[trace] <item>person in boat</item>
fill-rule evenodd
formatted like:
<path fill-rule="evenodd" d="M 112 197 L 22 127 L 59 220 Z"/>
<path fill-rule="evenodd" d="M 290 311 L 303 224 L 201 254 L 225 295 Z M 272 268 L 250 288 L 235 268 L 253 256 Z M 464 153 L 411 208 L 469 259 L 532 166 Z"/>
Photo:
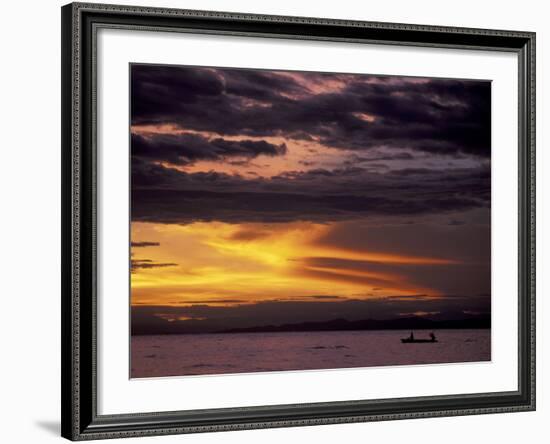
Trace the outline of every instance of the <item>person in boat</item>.
<path fill-rule="evenodd" d="M 432 341 L 435 342 L 436 340 L 436 338 L 433 332 L 432 331 L 429 335 Z"/>
<path fill-rule="evenodd" d="M 409 338 L 412 342 L 414 340 L 414 336 L 412 330 L 409 337 Z"/>

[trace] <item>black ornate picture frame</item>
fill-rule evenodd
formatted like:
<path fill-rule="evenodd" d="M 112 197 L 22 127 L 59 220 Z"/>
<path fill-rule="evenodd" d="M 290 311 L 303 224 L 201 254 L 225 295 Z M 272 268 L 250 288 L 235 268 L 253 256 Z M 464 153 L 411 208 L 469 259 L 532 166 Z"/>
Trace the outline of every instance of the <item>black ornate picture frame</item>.
<path fill-rule="evenodd" d="M 535 33 L 509 31 L 277 16 L 77 3 L 62 7 L 62 346 L 62 436 L 71 440 L 79 440 L 280 427 L 524 411 L 535 410 Z M 97 209 L 96 74 L 97 32 L 99 28 L 200 33 L 240 36 L 390 45 L 419 46 L 446 49 L 504 51 L 516 54 L 519 68 L 519 120 L 518 157 L 519 161 L 518 304 L 518 391 L 312 403 L 105 415 L 98 415 L 97 346 L 97 256 L 96 231 Z"/>

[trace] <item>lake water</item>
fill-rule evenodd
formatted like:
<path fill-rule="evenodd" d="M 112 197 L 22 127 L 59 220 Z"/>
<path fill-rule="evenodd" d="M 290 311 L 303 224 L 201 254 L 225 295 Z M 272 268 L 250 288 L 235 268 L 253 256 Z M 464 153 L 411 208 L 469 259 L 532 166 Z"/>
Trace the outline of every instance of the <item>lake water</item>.
<path fill-rule="evenodd" d="M 343 368 L 400 365 L 486 361 L 491 360 L 490 329 L 470 330 L 445 330 L 435 331 L 439 343 L 402 344 L 400 338 L 409 336 L 410 331 L 363 331 L 256 333 L 132 336 L 131 341 L 131 378 L 170 376 L 222 374 L 252 372 Z M 429 331 L 415 330 L 415 338 L 428 338 Z"/>

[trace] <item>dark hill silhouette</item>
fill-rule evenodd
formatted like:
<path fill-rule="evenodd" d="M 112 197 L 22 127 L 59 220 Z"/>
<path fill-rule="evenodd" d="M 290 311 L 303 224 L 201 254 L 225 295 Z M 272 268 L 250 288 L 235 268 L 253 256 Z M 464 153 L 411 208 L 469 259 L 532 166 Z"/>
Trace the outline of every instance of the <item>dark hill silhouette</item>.
<path fill-rule="evenodd" d="M 355 321 L 349 321 L 345 319 L 336 319 L 324 322 L 309 322 L 278 325 L 272 325 L 243 328 L 236 328 L 222 331 L 226 333 L 265 332 L 292 332 L 315 331 L 341 331 L 364 330 L 385 330 L 450 329 L 490 328 L 490 317 L 486 316 L 459 320 L 433 320 L 421 317 L 407 317 L 388 320 L 378 320 L 370 319 Z"/>
<path fill-rule="evenodd" d="M 424 317 L 414 316 L 383 320 L 370 319 L 351 321 L 344 319 L 336 319 L 324 321 L 295 323 L 276 325 L 265 325 L 237 328 L 228 328 L 223 323 L 194 320 L 169 322 L 159 318 L 155 323 L 132 325 L 132 335 L 175 334 L 222 333 L 249 333 L 272 332 L 337 331 L 372 330 L 411 330 L 428 329 L 432 330 L 443 329 L 471 329 L 490 328 L 491 324 L 490 316 L 482 316 L 484 315 L 454 320 L 435 320 Z"/>

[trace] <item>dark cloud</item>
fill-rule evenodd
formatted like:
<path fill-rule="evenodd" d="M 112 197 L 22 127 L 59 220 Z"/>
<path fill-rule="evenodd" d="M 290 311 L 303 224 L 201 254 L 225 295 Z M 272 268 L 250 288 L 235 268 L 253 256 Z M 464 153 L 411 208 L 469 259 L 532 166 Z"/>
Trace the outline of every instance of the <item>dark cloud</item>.
<path fill-rule="evenodd" d="M 251 159 L 261 155 L 273 156 L 284 155 L 286 151 L 286 144 L 276 145 L 264 141 L 244 140 L 236 141 L 219 138 L 208 138 L 194 134 L 180 134 L 176 135 L 164 134 L 145 137 L 137 134 L 132 134 L 132 157 L 159 162 L 163 161 L 178 165 L 184 165 L 192 163 L 197 160 L 224 160 L 231 157 Z"/>
<path fill-rule="evenodd" d="M 380 155 L 371 157 L 367 157 L 355 155 L 352 155 L 348 161 L 350 163 L 359 163 L 372 162 L 392 160 L 413 160 L 415 157 L 411 154 L 407 152 L 398 152 L 400 153 Z"/>
<path fill-rule="evenodd" d="M 405 78 L 384 78 L 366 75 L 340 75 L 313 73 L 295 73 L 286 75 L 282 72 L 250 70 L 194 68 L 146 65 L 132 65 L 132 124 L 168 123 L 187 129 L 212 132 L 222 135 L 245 135 L 262 137 L 278 135 L 289 139 L 316 140 L 327 146 L 361 151 L 381 147 L 406 148 L 431 153 L 454 156 L 465 154 L 487 158 L 490 154 L 490 108 L 491 82 L 444 79 L 430 79 L 420 82 Z M 313 93 L 306 87 L 329 79 L 338 79 L 346 85 L 340 90 Z M 296 77 L 300 77 L 303 82 L 297 82 Z"/>
<path fill-rule="evenodd" d="M 292 94 L 304 89 L 291 79 L 278 73 L 248 70 L 228 69 L 223 70 L 207 68 L 158 65 L 132 65 L 131 74 L 131 84 L 132 124 L 173 123 L 191 129 L 202 131 L 212 131 L 222 134 L 243 134 L 242 123 L 235 127 L 235 123 L 240 117 L 253 116 L 258 107 L 269 106 L 277 101 L 290 101 L 284 94 Z"/>
<path fill-rule="evenodd" d="M 267 237 L 271 234 L 269 231 L 265 231 L 249 229 L 241 229 L 230 236 L 230 239 L 234 240 L 245 241 L 250 241 L 259 239 Z"/>
<path fill-rule="evenodd" d="M 419 200 L 411 201 L 403 201 L 393 198 L 366 196 L 342 195 L 329 196 L 296 194 L 249 192 L 221 193 L 202 191 L 156 190 L 135 190 L 132 194 L 132 221 L 167 223 L 188 223 L 200 221 L 222 221 L 231 223 L 246 222 L 270 222 L 309 221 L 323 222 L 352 219 L 370 216 L 392 216 L 417 215 L 466 210 L 479 206 L 479 202 L 472 199 L 459 197 L 441 197 L 428 201 Z"/>
<path fill-rule="evenodd" d="M 363 273 L 365 277 L 357 276 L 355 282 L 363 282 L 389 288 L 395 285 L 395 280 L 397 276 L 412 287 L 435 288 L 446 294 L 453 292 L 461 292 L 467 294 L 479 291 L 491 291 L 490 262 L 479 262 L 480 257 L 474 257 L 472 262 L 440 264 L 385 263 L 381 262 L 361 260 L 354 260 L 326 257 L 313 257 L 302 260 L 306 271 L 309 269 L 313 270 L 312 276 L 319 276 L 328 275 L 336 278 L 341 271 L 343 280 L 350 281 L 349 270 Z M 445 255 L 452 257 L 456 250 L 456 248 L 444 251 Z M 469 256 L 475 256 L 476 252 L 472 251 Z M 371 276 L 380 276 L 374 280 Z M 468 276 L 467 280 L 463 276 Z"/>
<path fill-rule="evenodd" d="M 450 259 L 460 262 L 472 264 L 489 264 L 491 252 L 491 228 L 489 223 L 477 223 L 475 211 L 469 217 L 468 223 L 458 226 L 449 226 L 444 217 L 441 224 L 431 223 L 403 224 L 403 225 L 384 223 L 377 225 L 369 225 L 352 222 L 345 222 L 334 226 L 319 242 L 326 246 L 342 248 L 346 250 L 380 252 L 402 256 Z"/>
<path fill-rule="evenodd" d="M 229 95 L 261 102 L 273 103 L 279 101 L 287 101 L 287 95 L 302 94 L 307 91 L 305 87 L 299 84 L 293 79 L 280 72 L 255 70 L 225 69 L 223 71 L 217 70 L 224 79 L 225 83 L 225 93 Z"/>
<path fill-rule="evenodd" d="M 132 274 L 139 269 L 148 269 L 170 267 L 176 266 L 179 264 L 171 263 L 167 263 L 157 262 L 150 259 L 131 259 L 130 270 Z M 138 248 L 153 247 L 160 246 L 160 242 L 146 241 L 142 241 L 138 242 L 131 242 L 131 248 Z M 134 256 L 133 251 L 131 256 Z"/>
<path fill-rule="evenodd" d="M 201 69 L 191 69 L 183 67 L 152 65 L 131 65 L 131 91 L 132 95 L 131 106 L 132 120 L 142 122 L 162 122 L 161 115 L 175 115 L 184 116 L 186 108 L 191 104 L 195 104 L 220 96 L 224 91 L 223 80 L 212 71 Z"/>
<path fill-rule="evenodd" d="M 158 268 L 173 267 L 179 265 L 175 263 L 166 263 L 156 262 L 152 260 L 148 259 L 132 259 L 131 262 L 130 269 L 132 273 L 139 269 L 149 269 Z"/>
<path fill-rule="evenodd" d="M 399 216 L 449 213 L 479 208 L 488 208 L 490 200 L 490 170 L 486 165 L 478 168 L 445 170 L 409 169 L 383 174 L 360 168 L 349 168 L 330 170 L 320 169 L 288 172 L 269 179 L 257 178 L 250 179 L 213 171 L 209 172 L 187 173 L 143 162 L 135 159 L 132 169 L 132 220 L 167 223 L 187 223 L 195 221 L 258 222 L 285 222 L 294 220 L 327 221 L 352 219 L 370 216 Z"/>
<path fill-rule="evenodd" d="M 131 247 L 139 248 L 142 247 L 149 247 L 158 246 L 161 244 L 157 242 L 142 241 L 144 242 L 131 242 Z"/>
<path fill-rule="evenodd" d="M 156 65 L 132 65 L 132 124 L 168 124 L 181 128 L 182 134 L 132 134 L 132 219 L 138 221 L 177 223 L 219 220 L 229 222 L 285 222 L 295 220 L 330 221 L 379 216 L 414 216 L 446 213 L 450 214 L 478 208 L 488 209 L 490 204 L 490 82 L 446 79 L 415 79 L 399 77 L 184 67 Z M 347 150 L 340 166 L 311 169 L 318 153 L 310 148 L 310 157 L 299 160 L 295 167 L 268 178 L 250 174 L 245 177 L 214 171 L 188 173 L 165 167 L 167 163 L 184 167 L 200 160 L 210 160 L 243 167 L 260 156 L 285 156 L 288 146 L 261 139 L 269 136 L 279 136 L 289 140 L 312 140 L 331 148 Z M 450 159 L 462 165 L 445 166 Z M 380 162 L 389 161 L 392 167 Z"/>

